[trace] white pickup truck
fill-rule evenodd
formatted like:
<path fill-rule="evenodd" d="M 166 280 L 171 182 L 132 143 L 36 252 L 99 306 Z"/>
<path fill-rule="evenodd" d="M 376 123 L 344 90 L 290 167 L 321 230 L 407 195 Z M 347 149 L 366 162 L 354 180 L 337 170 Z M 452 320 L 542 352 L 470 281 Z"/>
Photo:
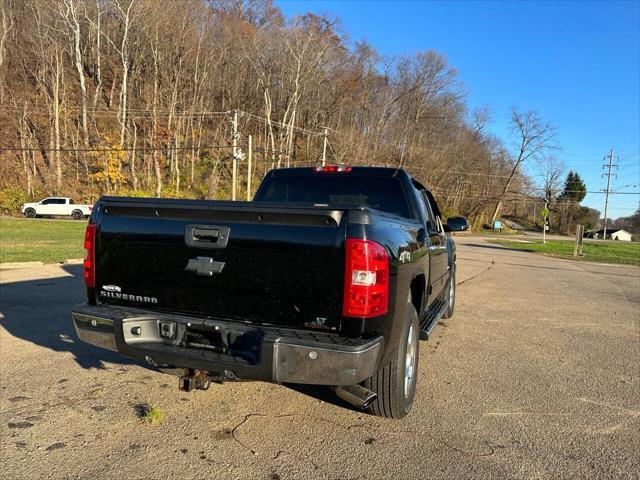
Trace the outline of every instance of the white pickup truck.
<path fill-rule="evenodd" d="M 46 216 L 68 216 L 75 220 L 80 220 L 90 216 L 93 206 L 89 205 L 83 205 L 75 204 L 71 198 L 65 197 L 48 197 L 36 203 L 26 203 L 22 205 L 21 212 L 27 217 L 32 218 Z"/>

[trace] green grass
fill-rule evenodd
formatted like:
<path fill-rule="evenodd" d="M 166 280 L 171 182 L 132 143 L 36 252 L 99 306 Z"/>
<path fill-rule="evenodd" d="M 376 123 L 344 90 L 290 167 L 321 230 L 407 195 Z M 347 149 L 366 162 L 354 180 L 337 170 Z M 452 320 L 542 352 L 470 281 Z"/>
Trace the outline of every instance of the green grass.
<path fill-rule="evenodd" d="M 640 243 L 603 241 L 591 241 L 585 240 L 583 247 L 583 256 L 573 257 L 574 245 L 574 241 L 550 240 L 544 245 L 541 240 L 526 241 L 526 242 L 503 239 L 494 239 L 488 241 L 504 246 L 515 249 L 539 253 L 570 259 L 576 259 L 595 262 L 618 264 L 640 265 Z"/>
<path fill-rule="evenodd" d="M 163 410 L 158 407 L 147 405 L 149 404 L 140 404 L 136 406 L 136 413 L 139 418 L 143 421 L 150 424 L 159 423 L 163 422 L 166 416 Z"/>
<path fill-rule="evenodd" d="M 70 258 L 83 258 L 84 254 L 83 242 L 86 222 L 80 221 L 33 219 L 6 217 L 0 217 L 0 263 L 13 262 L 41 261 L 47 263 L 55 263 Z"/>

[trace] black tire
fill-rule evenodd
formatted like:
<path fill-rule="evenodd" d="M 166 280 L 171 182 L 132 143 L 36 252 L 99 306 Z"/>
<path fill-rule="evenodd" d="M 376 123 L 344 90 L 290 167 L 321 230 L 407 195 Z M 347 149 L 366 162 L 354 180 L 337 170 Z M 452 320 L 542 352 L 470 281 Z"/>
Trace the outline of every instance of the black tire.
<path fill-rule="evenodd" d="M 81 210 L 73 210 L 71 214 L 72 219 L 77 220 L 82 220 L 84 216 Z"/>
<path fill-rule="evenodd" d="M 445 299 L 448 303 L 447 307 L 443 315 L 443 318 L 448 319 L 452 317 L 454 313 L 455 308 L 456 290 L 456 265 L 457 264 L 453 263 L 450 271 L 450 275 L 447 286 L 445 292 Z"/>
<path fill-rule="evenodd" d="M 390 362 L 379 369 L 377 373 L 364 382 L 363 386 L 377 393 L 377 399 L 368 407 L 367 411 L 377 416 L 396 419 L 404 417 L 410 412 L 415 395 L 417 379 L 419 354 L 419 327 L 418 316 L 414 307 L 411 303 L 406 307 L 405 321 L 403 327 L 401 344 L 393 353 Z M 413 367 L 409 378 L 405 380 L 409 358 L 412 357 Z M 407 356 L 408 345 L 412 345 L 412 352 Z M 413 338 L 409 341 L 410 334 Z"/>
<path fill-rule="evenodd" d="M 25 216 L 29 218 L 34 218 L 36 217 L 36 213 L 35 209 L 31 208 L 27 208 L 24 213 Z"/>

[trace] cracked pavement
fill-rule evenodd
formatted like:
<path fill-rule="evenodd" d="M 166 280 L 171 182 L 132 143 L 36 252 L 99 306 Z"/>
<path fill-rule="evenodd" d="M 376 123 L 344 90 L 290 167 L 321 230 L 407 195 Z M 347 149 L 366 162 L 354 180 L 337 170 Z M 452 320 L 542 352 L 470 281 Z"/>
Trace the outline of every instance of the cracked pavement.
<path fill-rule="evenodd" d="M 429 341 L 420 343 L 420 366 L 417 395 L 411 415 L 401 421 L 380 419 L 352 409 L 323 387 L 273 385 L 259 382 L 214 384 L 207 392 L 179 393 L 176 378 L 158 373 L 116 354 L 77 342 L 70 318 L 71 306 L 84 300 L 80 266 L 50 266 L 0 271 L 0 387 L 1 477 L 9 479 L 53 478 L 57 479 L 294 478 L 509 478 L 638 478 L 640 460 L 640 268 L 604 265 L 555 259 L 487 244 L 481 237 L 458 237 L 458 296 L 455 317 L 440 323 Z M 145 424 L 136 417 L 136 404 L 156 405 L 167 414 L 163 424 Z"/>

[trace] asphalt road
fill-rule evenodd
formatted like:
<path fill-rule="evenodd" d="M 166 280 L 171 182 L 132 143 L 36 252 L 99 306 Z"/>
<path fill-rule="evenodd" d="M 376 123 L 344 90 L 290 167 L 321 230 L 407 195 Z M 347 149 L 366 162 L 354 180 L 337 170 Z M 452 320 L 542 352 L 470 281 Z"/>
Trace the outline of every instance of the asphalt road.
<path fill-rule="evenodd" d="M 421 342 L 418 390 L 412 413 L 402 421 L 382 420 L 353 410 L 323 388 L 298 388 L 260 383 L 229 383 L 213 386 L 208 392 L 182 393 L 177 390 L 177 380 L 110 353 L 78 342 L 69 317 L 70 306 L 84 301 L 80 266 L 50 266 L 0 272 L 0 420 L 1 430 L 0 477 L 4 479 L 94 479 L 261 478 L 266 479 L 333 478 L 639 478 L 640 467 L 640 268 L 571 262 L 506 249 L 469 236 L 459 239 L 459 284 L 456 316 L 438 326 L 429 342 Z M 140 402 L 158 406 L 167 414 L 163 424 L 146 425 L 136 417 L 135 406 Z"/>

